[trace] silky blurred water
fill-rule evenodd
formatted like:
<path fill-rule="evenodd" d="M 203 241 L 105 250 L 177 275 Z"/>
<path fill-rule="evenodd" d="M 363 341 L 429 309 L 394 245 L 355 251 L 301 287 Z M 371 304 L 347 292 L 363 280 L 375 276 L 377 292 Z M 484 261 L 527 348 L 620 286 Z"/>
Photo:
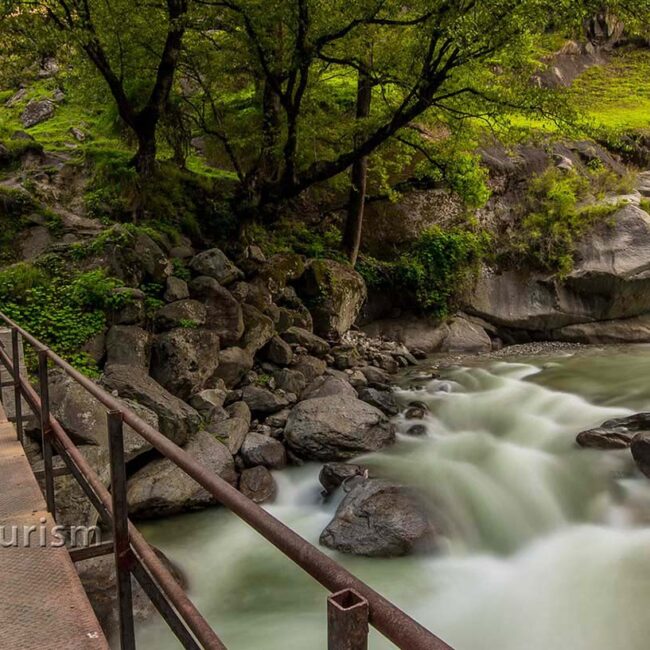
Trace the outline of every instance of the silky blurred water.
<path fill-rule="evenodd" d="M 577 449 L 574 435 L 607 419 L 650 408 L 650 345 L 618 349 L 604 348 L 546 358 L 487 361 L 445 371 L 440 379 L 425 381 L 406 378 L 398 396 L 404 403 L 416 399 L 428 403 L 432 413 L 423 420 L 429 434 L 420 438 L 401 437 L 395 448 L 362 459 L 377 472 L 419 487 L 427 496 L 447 537 L 439 555 L 394 559 L 368 559 L 332 554 L 341 562 L 459 650 L 646 649 L 650 632 L 650 617 L 644 614 L 650 599 L 650 482 L 636 473 L 628 451 L 606 452 Z M 325 647 L 325 591 L 243 524 L 220 508 L 142 526 L 146 536 L 180 566 L 189 579 L 191 596 L 225 642 L 233 650 L 305 650 Z M 333 514 L 340 495 L 325 503 L 320 496 L 317 464 L 276 473 L 280 497 L 268 510 L 314 543 Z M 138 630 L 139 647 L 156 650 L 179 647 L 163 624 L 155 622 Z M 393 647 L 375 633 L 370 648 Z M 416 422 L 395 418 L 401 433 Z"/>

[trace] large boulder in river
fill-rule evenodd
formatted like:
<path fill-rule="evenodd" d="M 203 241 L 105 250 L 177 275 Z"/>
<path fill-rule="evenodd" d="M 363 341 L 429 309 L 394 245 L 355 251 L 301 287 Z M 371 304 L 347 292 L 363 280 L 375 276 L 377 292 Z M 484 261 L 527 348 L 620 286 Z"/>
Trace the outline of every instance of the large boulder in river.
<path fill-rule="evenodd" d="M 339 394 L 333 396 L 310 399 L 299 403 L 290 413 L 285 430 L 285 439 L 292 452 L 305 459 L 327 461 L 344 460 L 369 451 L 375 451 L 391 444 L 395 441 L 395 429 L 382 412 L 369 404 L 350 396 Z"/>
<path fill-rule="evenodd" d="M 186 400 L 194 393 L 208 386 L 215 377 L 215 373 L 219 364 L 219 337 L 213 330 L 193 328 L 176 328 L 155 337 L 152 351 L 150 372 L 152 377 L 171 393 L 182 399 Z"/>
<path fill-rule="evenodd" d="M 198 430 L 201 420 L 199 414 L 187 404 L 167 391 L 151 377 L 135 367 L 115 364 L 106 368 L 102 380 L 103 385 L 109 390 L 115 390 L 120 397 L 133 399 L 158 415 L 160 431 L 175 443 L 181 445 L 185 443 L 189 435 Z"/>
<path fill-rule="evenodd" d="M 166 458 L 154 461 L 135 473 L 129 480 L 127 486 L 127 497 L 130 515 L 137 518 L 151 518 L 167 516 L 183 512 L 200 509 L 217 503 L 211 495 L 172 461 Z M 233 457 L 224 445 L 207 432 L 202 431 L 192 435 L 184 449 L 203 466 L 232 485 L 236 485 L 237 479 Z"/>
<path fill-rule="evenodd" d="M 296 284 L 296 290 L 312 314 L 314 332 L 320 336 L 336 339 L 349 330 L 356 320 L 367 297 L 367 289 L 363 279 L 350 265 L 326 259 L 310 260 L 305 271 Z"/>
<path fill-rule="evenodd" d="M 320 535 L 320 544 L 344 553 L 374 557 L 403 556 L 418 552 L 426 552 L 435 549 L 437 532 L 427 507 L 420 495 L 409 488 L 381 479 L 359 479 L 357 483 L 341 502 L 333 519 Z"/>
<path fill-rule="evenodd" d="M 189 266 L 197 275 L 210 277 L 215 279 L 219 284 L 226 285 L 244 277 L 242 271 L 235 266 L 220 249 L 214 248 L 202 252 L 197 255 L 190 261 Z"/>
<path fill-rule="evenodd" d="M 222 286 L 213 278 L 206 276 L 201 276 L 192 280 L 189 286 L 191 294 L 206 305 L 206 326 L 218 333 L 222 346 L 227 347 L 236 344 L 244 332 L 244 324 L 242 308 L 240 304 L 227 289 Z"/>

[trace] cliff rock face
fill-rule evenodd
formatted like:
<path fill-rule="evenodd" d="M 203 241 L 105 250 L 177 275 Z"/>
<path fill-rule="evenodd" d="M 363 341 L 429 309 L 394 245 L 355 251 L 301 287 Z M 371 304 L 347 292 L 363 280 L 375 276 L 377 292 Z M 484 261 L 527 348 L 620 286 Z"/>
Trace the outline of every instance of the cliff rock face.
<path fill-rule="evenodd" d="M 644 316 L 650 312 L 650 215 L 635 205 L 625 205 L 612 216 L 609 224 L 603 224 L 583 238 L 578 247 L 574 269 L 563 279 L 537 273 L 511 270 L 499 273 L 484 270 L 466 307 L 469 312 L 513 333 L 519 330 L 562 340 L 591 342 L 604 341 L 646 340 L 648 335 Z"/>

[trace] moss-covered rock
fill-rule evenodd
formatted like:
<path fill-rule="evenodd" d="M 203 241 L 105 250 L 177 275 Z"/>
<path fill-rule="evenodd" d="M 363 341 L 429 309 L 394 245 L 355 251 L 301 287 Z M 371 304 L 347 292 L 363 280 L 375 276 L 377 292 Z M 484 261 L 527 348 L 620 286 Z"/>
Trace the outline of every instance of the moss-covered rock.
<path fill-rule="evenodd" d="M 302 299 L 312 315 L 314 332 L 320 336 L 336 339 L 349 330 L 357 318 L 367 295 L 366 285 L 362 277 L 349 265 L 329 259 L 319 259 L 310 261 L 296 286 L 298 294 Z"/>

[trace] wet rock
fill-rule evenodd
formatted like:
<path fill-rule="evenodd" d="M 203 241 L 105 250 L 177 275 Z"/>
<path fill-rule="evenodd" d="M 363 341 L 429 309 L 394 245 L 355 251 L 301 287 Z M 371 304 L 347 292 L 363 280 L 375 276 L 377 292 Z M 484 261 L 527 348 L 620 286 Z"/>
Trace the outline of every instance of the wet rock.
<path fill-rule="evenodd" d="M 283 444 L 277 440 L 271 437 L 257 433 L 251 432 L 246 436 L 239 452 L 240 455 L 247 467 L 252 467 L 260 465 L 270 469 L 282 469 L 286 464 L 287 460 L 286 451 Z"/>
<path fill-rule="evenodd" d="M 633 437 L 630 448 L 631 448 L 632 455 L 637 466 L 646 477 L 650 478 L 650 432 L 646 431 L 638 433 Z"/>
<path fill-rule="evenodd" d="M 183 299 L 166 305 L 159 310 L 156 314 L 154 320 L 155 327 L 157 331 L 162 332 L 176 328 L 192 326 L 199 327 L 205 325 L 207 314 L 206 308 L 201 302 L 191 299 Z"/>
<path fill-rule="evenodd" d="M 167 277 L 164 299 L 169 303 L 182 300 L 189 298 L 189 289 L 186 281 L 183 280 L 174 276 Z"/>
<path fill-rule="evenodd" d="M 342 484 L 347 480 L 356 476 L 363 476 L 365 472 L 365 468 L 359 465 L 346 463 L 334 462 L 330 462 L 323 465 L 319 474 L 319 481 L 323 487 L 325 494 L 332 494 Z"/>
<path fill-rule="evenodd" d="M 650 413 L 638 413 L 631 416 L 612 419 L 605 422 L 599 427 L 581 432 L 576 436 L 576 442 L 582 447 L 601 449 L 620 449 L 629 447 L 634 437 L 639 433 L 650 435 Z"/>
<path fill-rule="evenodd" d="M 219 337 L 214 331 L 206 329 L 178 328 L 156 336 L 153 344 L 150 371 L 151 376 L 171 393 L 183 399 L 187 399 L 195 392 L 207 387 L 213 381 L 219 362 Z"/>
<path fill-rule="evenodd" d="M 425 425 L 421 424 L 416 424 L 409 427 L 406 431 L 406 435 L 413 436 L 423 436 L 428 434 L 427 429 Z"/>
<path fill-rule="evenodd" d="M 101 382 L 107 389 L 116 391 L 120 397 L 133 399 L 158 415 L 160 431 L 174 442 L 181 445 L 186 442 L 188 435 L 198 430 L 200 422 L 200 415 L 188 405 L 167 391 L 152 378 L 137 368 L 129 366 L 115 364 L 106 368 Z"/>
<path fill-rule="evenodd" d="M 135 473 L 129 480 L 127 486 L 127 497 L 130 515 L 136 518 L 156 518 L 204 508 L 210 505 L 215 505 L 216 501 L 200 486 L 179 467 L 167 458 L 154 461 Z M 184 448 L 194 459 L 232 485 L 236 485 L 237 479 L 233 458 L 225 445 L 218 441 L 208 432 L 202 431 L 193 435 Z"/>
<path fill-rule="evenodd" d="M 359 399 L 378 408 L 386 414 L 390 416 L 397 415 L 400 409 L 393 393 L 389 391 L 380 391 L 374 388 L 364 388 L 359 391 Z"/>
<path fill-rule="evenodd" d="M 106 339 L 106 364 L 118 364 L 136 366 L 144 371 L 148 370 L 151 348 L 151 335 L 142 328 L 135 326 L 114 325 L 108 332 Z"/>
<path fill-rule="evenodd" d="M 286 395 L 273 392 L 263 387 L 252 385 L 244 386 L 242 393 L 242 399 L 249 407 L 252 413 L 257 414 L 270 414 L 281 410 L 287 407 L 290 403 Z"/>
<path fill-rule="evenodd" d="M 200 276 L 191 281 L 189 288 L 192 296 L 204 303 L 206 310 L 206 327 L 215 330 L 218 334 L 223 347 L 235 345 L 240 339 L 244 331 L 243 311 L 240 304 L 225 287 L 223 287 L 213 278 L 205 276 Z"/>
<path fill-rule="evenodd" d="M 240 477 L 239 490 L 247 497 L 256 503 L 262 503 L 271 501 L 275 498 L 277 491 L 277 487 L 274 479 L 270 471 L 265 466 L 259 466 L 243 470 Z"/>
<path fill-rule="evenodd" d="M 288 343 L 278 336 L 274 336 L 269 342 L 264 351 L 264 355 L 267 360 L 280 366 L 287 366 L 293 361 L 293 351 Z"/>
<path fill-rule="evenodd" d="M 388 374 L 383 370 L 371 365 L 361 368 L 361 371 L 366 378 L 368 385 L 372 387 L 383 387 L 390 384 L 391 380 Z"/>
<path fill-rule="evenodd" d="M 429 411 L 426 405 L 422 406 L 416 405 L 410 405 L 405 411 L 403 416 L 407 419 L 423 419 Z"/>
<path fill-rule="evenodd" d="M 219 365 L 214 375 L 223 380 L 225 384 L 228 388 L 236 387 L 253 367 L 254 361 L 253 356 L 247 351 L 241 348 L 233 347 L 219 351 Z"/>
<path fill-rule="evenodd" d="M 301 346 L 315 356 L 321 357 L 327 354 L 330 348 L 328 343 L 320 337 L 300 327 L 291 327 L 282 333 L 282 339 L 288 343 Z"/>
<path fill-rule="evenodd" d="M 326 397 L 334 395 L 343 395 L 357 398 L 357 392 L 347 380 L 332 376 L 324 375 L 314 379 L 306 388 L 300 397 L 303 400 L 322 397 Z"/>
<path fill-rule="evenodd" d="M 382 412 L 372 406 L 353 397 L 342 395 L 311 399 L 298 403 L 293 409 L 286 424 L 285 435 L 287 443 L 292 452 L 301 458 L 326 461 L 344 460 L 369 451 L 375 451 L 393 443 L 395 439 L 394 429 Z"/>
<path fill-rule="evenodd" d="M 436 548 L 437 532 L 423 499 L 411 489 L 382 479 L 368 479 L 357 484 L 344 498 L 338 508 L 335 516 L 322 533 L 320 539 L 321 544 L 344 553 L 374 557 L 390 557 L 430 551 Z"/>
<path fill-rule="evenodd" d="M 195 256 L 189 263 L 190 268 L 198 275 L 213 278 L 220 284 L 226 286 L 235 281 L 244 277 L 242 271 L 235 266 L 220 249 L 214 248 L 202 252 Z"/>

